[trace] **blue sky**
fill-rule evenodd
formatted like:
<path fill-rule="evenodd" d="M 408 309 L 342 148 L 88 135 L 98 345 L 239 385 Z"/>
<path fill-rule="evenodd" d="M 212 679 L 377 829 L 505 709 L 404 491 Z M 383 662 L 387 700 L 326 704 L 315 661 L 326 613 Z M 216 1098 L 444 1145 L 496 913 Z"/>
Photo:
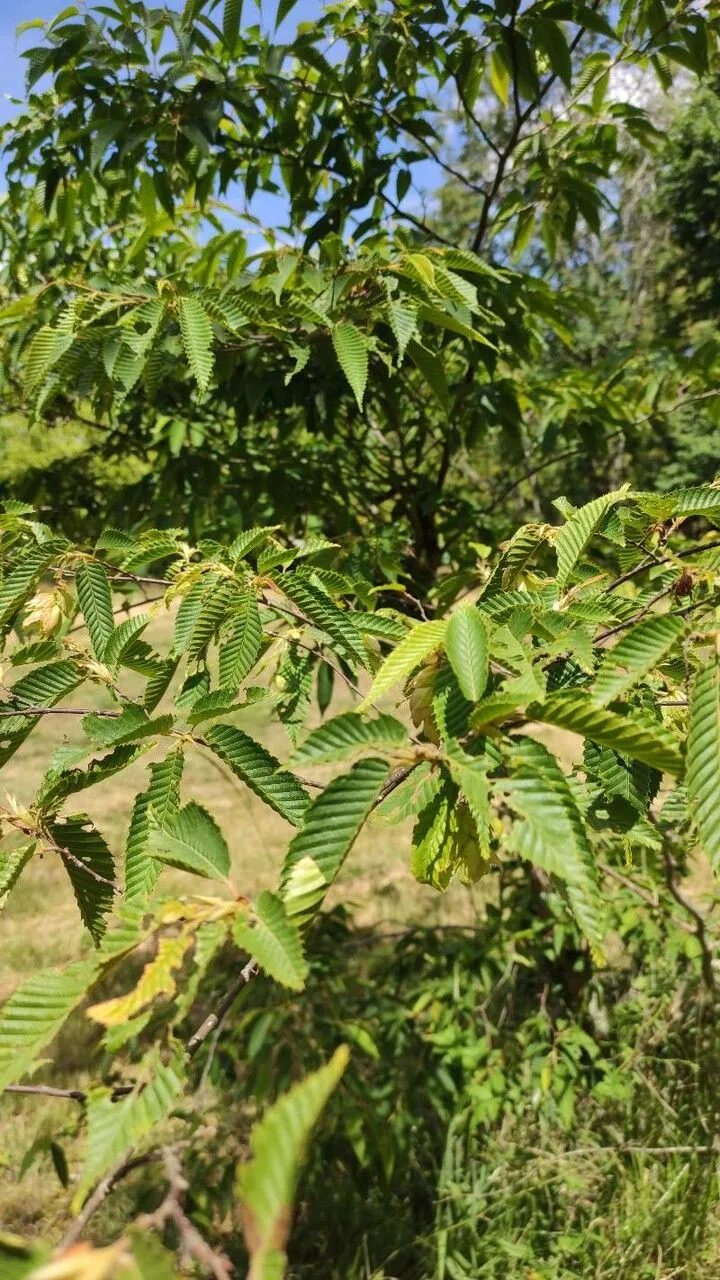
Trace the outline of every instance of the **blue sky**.
<path fill-rule="evenodd" d="M 0 0 L 0 123 L 11 118 L 17 109 L 7 97 L 23 98 L 24 94 L 25 59 L 21 57 L 22 50 L 40 42 L 43 34 L 38 30 L 31 30 L 17 37 L 15 33 L 18 23 L 38 18 L 48 20 L 56 16 L 70 0 Z M 279 226 L 284 220 L 285 200 L 261 192 L 256 194 L 252 206 L 253 213 L 267 226 Z M 311 21 L 318 17 L 323 7 L 323 0 L 297 0 L 279 35 L 290 38 L 298 22 Z M 420 165 L 416 172 L 416 181 L 430 188 L 437 186 L 438 178 L 432 163 Z M 272 28 L 276 7 L 276 0 L 261 0 L 263 21 Z M 258 0 L 245 0 L 244 15 L 245 22 L 257 21 Z M 411 208 L 415 202 L 411 192 L 405 201 Z M 165 0 L 179 8 L 184 0 Z"/>

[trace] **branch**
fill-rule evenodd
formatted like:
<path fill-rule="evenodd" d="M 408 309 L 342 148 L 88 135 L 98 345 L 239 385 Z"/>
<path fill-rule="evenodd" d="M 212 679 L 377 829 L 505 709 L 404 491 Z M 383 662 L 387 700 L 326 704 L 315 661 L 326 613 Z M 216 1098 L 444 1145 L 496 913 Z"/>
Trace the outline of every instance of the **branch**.
<path fill-rule="evenodd" d="M 85 1103 L 87 1095 L 82 1090 L 76 1089 L 62 1089 L 44 1085 L 6 1085 L 3 1092 L 8 1094 L 31 1095 L 38 1095 L 56 1098 L 66 1098 L 75 1100 L 81 1103 Z"/>
<path fill-rule="evenodd" d="M 224 1254 L 214 1250 L 202 1236 L 185 1212 L 184 1205 L 189 1186 L 174 1150 L 165 1149 L 163 1155 L 168 1183 L 166 1196 L 158 1208 L 152 1213 L 139 1218 L 138 1224 L 141 1228 L 161 1231 L 168 1221 L 174 1224 L 178 1232 L 182 1249 L 194 1259 L 217 1280 L 232 1280 L 234 1272 L 231 1264 Z"/>
<path fill-rule="evenodd" d="M 90 714 L 105 718 L 116 718 L 123 714 L 119 711 L 109 710 L 98 710 L 94 708 L 68 708 L 30 707 L 24 709 L 0 710 L 0 719 L 12 717 L 27 717 L 47 715 L 53 715 L 86 716 Z"/>
<path fill-rule="evenodd" d="M 97 1185 L 80 1212 L 73 1222 L 58 1246 L 59 1250 L 65 1250 L 78 1241 L 88 1223 L 118 1183 L 136 1169 L 159 1159 L 159 1153 L 151 1152 L 141 1156 L 125 1158 L 104 1176 Z"/>

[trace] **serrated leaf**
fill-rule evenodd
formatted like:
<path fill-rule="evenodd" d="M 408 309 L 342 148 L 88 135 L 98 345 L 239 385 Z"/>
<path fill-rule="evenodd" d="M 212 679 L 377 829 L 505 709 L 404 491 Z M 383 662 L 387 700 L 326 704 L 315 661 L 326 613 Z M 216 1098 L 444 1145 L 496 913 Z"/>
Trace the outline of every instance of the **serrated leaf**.
<path fill-rule="evenodd" d="M 681 743 L 662 725 L 642 718 L 636 713 L 621 714 L 598 705 L 589 695 L 576 689 L 551 694 L 543 703 L 533 703 L 528 710 L 529 718 L 570 730 L 602 746 L 606 746 L 674 776 L 681 776 L 684 765 Z"/>
<path fill-rule="evenodd" d="M 498 784 L 509 797 L 511 805 L 523 819 L 512 828 L 512 843 L 519 855 L 559 879 L 565 885 L 570 905 L 581 929 L 593 945 L 600 947 L 603 935 L 602 905 L 591 852 L 581 814 L 567 778 L 554 756 L 543 744 L 529 739 L 514 741 L 510 761 L 511 777 Z"/>
<path fill-rule="evenodd" d="M 357 628 L 352 614 L 339 608 L 325 593 L 313 584 L 305 574 L 297 572 L 283 575 L 281 581 L 282 591 L 294 604 L 298 606 L 311 622 L 325 632 L 339 652 L 364 666 L 367 662 L 367 655 L 361 634 Z"/>
<path fill-rule="evenodd" d="M 187 360 L 201 394 L 205 393 L 209 388 L 214 362 L 212 349 L 213 331 L 210 318 L 197 298 L 191 295 L 183 295 L 179 301 L 179 316 L 182 339 Z"/>
<path fill-rule="evenodd" d="M 433 395 L 442 408 L 447 411 L 450 407 L 450 395 L 443 362 L 440 357 L 416 340 L 412 340 L 408 346 L 408 354 L 424 379 Z"/>
<path fill-rule="evenodd" d="M 359 705 L 357 711 L 365 710 L 418 667 L 430 654 L 442 644 L 446 628 L 446 619 L 417 624 L 399 643 L 384 661 L 374 678 L 369 692 Z"/>
<path fill-rule="evenodd" d="M 83 729 L 91 740 L 105 747 L 122 745 L 150 737 L 166 735 L 174 726 L 174 717 L 170 714 L 162 715 L 154 719 L 150 718 L 144 708 L 133 703 L 124 707 L 120 715 L 113 717 L 104 717 L 96 713 L 91 713 L 82 718 Z"/>
<path fill-rule="evenodd" d="M 124 655 L 130 645 L 145 629 L 149 624 L 151 620 L 147 614 L 137 614 L 127 619 L 114 629 L 107 639 L 103 659 L 105 665 L 112 669 L 118 666 L 122 661 Z"/>
<path fill-rule="evenodd" d="M 695 677 L 690 697 L 690 718 L 687 745 L 687 787 L 690 809 L 698 828 L 703 848 L 716 869 L 720 864 L 720 658 L 716 655 L 703 665 Z"/>
<path fill-rule="evenodd" d="M 65 767 L 52 767 L 45 776 L 38 791 L 36 802 L 39 807 L 46 809 L 57 806 L 63 800 L 72 795 L 87 789 L 121 772 L 137 760 L 140 754 L 148 748 L 143 744 L 126 744 L 115 748 L 106 756 L 92 760 L 86 769 L 73 768 L 70 763 Z"/>
<path fill-rule="evenodd" d="M 684 632 L 684 622 L 679 618 L 667 614 L 650 618 L 639 623 L 624 635 L 617 645 L 605 655 L 592 688 L 592 695 L 595 700 L 604 704 L 616 699 L 624 693 L 657 666 Z"/>
<path fill-rule="evenodd" d="M 106 572 L 99 564 L 92 562 L 83 562 L 77 567 L 76 582 L 79 603 L 88 631 L 94 652 L 99 661 L 103 661 L 106 644 L 115 627 L 113 615 L 112 595 Z"/>
<path fill-rule="evenodd" d="M 228 548 L 228 554 L 233 563 L 246 558 L 249 554 L 267 541 L 281 526 L 276 525 L 271 526 L 255 526 L 238 534 Z"/>
<path fill-rule="evenodd" d="M 307 1077 L 276 1102 L 254 1128 L 250 1140 L 252 1159 L 238 1169 L 237 1186 L 243 1231 L 251 1259 L 251 1276 L 263 1280 L 281 1280 L 285 1272 L 285 1247 L 290 1228 L 292 1207 L 300 1168 L 311 1133 L 330 1095 L 337 1085 L 348 1063 L 349 1053 L 347 1047 L 341 1046 L 328 1064 Z"/>
<path fill-rule="evenodd" d="M 367 383 L 369 362 L 367 340 L 352 322 L 343 322 L 332 329 L 333 346 L 340 366 L 355 396 L 359 409 L 362 410 L 363 399 Z"/>
<path fill-rule="evenodd" d="M 50 827 L 50 833 L 57 846 L 72 856 L 61 858 L 71 883 L 81 916 L 96 945 L 100 942 L 107 928 L 106 918 L 112 910 L 114 894 L 113 886 L 115 871 L 112 855 L 103 837 L 86 813 L 79 813 L 55 822 Z"/>
<path fill-rule="evenodd" d="M 488 674 L 488 635 L 486 625 L 478 609 L 471 604 L 456 609 L 448 620 L 444 638 L 445 649 L 463 695 L 471 702 L 478 702 L 485 690 Z"/>
<path fill-rule="evenodd" d="M 394 825 L 410 817 L 415 817 L 429 802 L 442 784 L 442 777 L 438 770 L 432 772 L 429 762 L 423 762 L 414 768 L 408 777 L 390 791 L 386 798 L 373 810 L 373 821 L 384 826 Z"/>
<path fill-rule="evenodd" d="M 0 851 L 0 912 L 6 904 L 10 893 L 34 853 L 36 846 L 35 842 L 29 842 L 9 851 Z"/>
<path fill-rule="evenodd" d="M 357 762 L 348 773 L 334 779 L 313 801 L 306 811 L 302 826 L 293 838 L 287 852 L 281 875 L 281 894 L 289 916 L 301 924 L 305 923 L 315 912 L 338 873 L 364 822 L 377 800 L 388 773 L 388 764 L 382 760 L 370 758 Z"/>
<path fill-rule="evenodd" d="M 270 892 L 263 892 L 255 903 L 255 922 L 252 928 L 245 917 L 238 917 L 233 928 L 234 939 L 238 946 L 247 951 L 271 978 L 290 989 L 299 991 L 303 989 L 308 968 L 303 952 L 301 936 L 296 924 L 288 918 L 282 900 Z"/>
<path fill-rule="evenodd" d="M 446 889 L 457 868 L 456 853 L 451 825 L 454 811 L 454 796 L 445 779 L 440 787 L 419 814 L 413 831 L 412 842 L 411 869 L 416 880 L 440 890 Z"/>
<path fill-rule="evenodd" d="M 54 559 L 54 550 L 41 546 L 24 551 L 20 562 L 5 576 L 0 584 L 0 627 L 4 628 L 13 617 L 25 600 L 35 587 L 39 579 Z"/>
<path fill-rule="evenodd" d="M 222 639 L 219 649 L 219 681 L 221 688 L 237 690 L 256 662 L 262 645 L 262 627 L 257 602 L 254 595 L 247 595 L 233 617 L 233 623 L 228 635 Z"/>
<path fill-rule="evenodd" d="M 668 493 L 661 496 L 669 502 L 671 509 L 671 514 L 676 517 L 685 517 L 693 515 L 702 515 L 714 517 L 720 517 L 720 486 L 703 485 Z"/>
<path fill-rule="evenodd" d="M 111 1168 L 122 1160 L 139 1141 L 147 1136 L 156 1125 L 166 1118 L 176 1100 L 182 1095 L 183 1081 L 179 1059 L 167 1067 L 154 1055 L 147 1067 L 151 1074 L 149 1082 L 119 1102 L 114 1102 L 109 1091 L 90 1097 L 87 1108 L 87 1158 L 78 1189 L 73 1202 L 74 1211 L 78 1211 L 91 1187 Z"/>
<path fill-rule="evenodd" d="M 96 964 L 92 961 L 85 961 L 62 971 L 54 970 L 36 975 L 16 989 L 2 1007 L 0 1014 L 0 1089 L 22 1078 L 42 1051 L 60 1030 L 69 1015 L 84 997 L 96 974 Z"/>
<path fill-rule="evenodd" d="M 417 327 L 417 307 L 410 301 L 390 301 L 388 305 L 388 320 L 396 341 L 398 350 L 398 364 L 402 363 L 407 347 L 415 334 Z"/>
<path fill-rule="evenodd" d="M 176 977 L 193 942 L 193 930 L 187 929 L 174 936 L 164 937 L 159 940 L 156 954 L 144 967 L 135 987 L 128 993 L 91 1006 L 87 1010 L 87 1015 L 94 1021 L 106 1027 L 119 1026 L 133 1018 L 159 997 L 170 999 L 176 992 Z"/>
<path fill-rule="evenodd" d="M 177 748 L 162 761 L 150 767 L 150 783 L 146 791 L 136 796 L 125 847 L 125 901 L 135 899 L 146 900 L 154 888 L 161 871 L 161 863 L 149 854 L 148 842 L 151 829 L 150 810 L 162 828 L 180 808 L 180 787 L 184 764 L 184 757 L 181 749 Z"/>
<path fill-rule="evenodd" d="M 226 878 L 230 869 L 230 855 L 224 836 L 210 814 L 201 806 L 192 800 L 183 809 L 166 815 L 161 826 L 151 806 L 150 819 L 151 826 L 146 847 L 151 856 L 168 865 L 208 878 Z"/>
<path fill-rule="evenodd" d="M 223 35 L 229 54 L 234 55 L 237 44 L 242 16 L 243 0 L 225 0 L 223 12 Z"/>
<path fill-rule="evenodd" d="M 362 719 L 353 711 L 340 714 L 311 732 L 293 754 L 287 767 L 293 769 L 310 764 L 317 764 L 328 761 L 339 762 L 369 747 L 384 747 L 390 750 L 405 743 L 408 737 L 404 725 L 390 715 L 380 715 L 375 720 Z"/>
<path fill-rule="evenodd" d="M 626 498 L 628 493 L 628 485 L 591 501 L 574 513 L 561 529 L 556 541 L 557 562 L 558 566 L 557 581 L 560 591 L 565 589 L 578 562 L 592 538 L 596 534 L 608 512 L 619 502 Z"/>
<path fill-rule="evenodd" d="M 220 724 L 211 727 L 205 734 L 205 739 L 211 748 L 237 776 L 266 803 L 295 826 L 299 826 L 309 803 L 309 795 L 291 774 L 281 769 L 279 761 L 264 747 L 235 726 Z"/>

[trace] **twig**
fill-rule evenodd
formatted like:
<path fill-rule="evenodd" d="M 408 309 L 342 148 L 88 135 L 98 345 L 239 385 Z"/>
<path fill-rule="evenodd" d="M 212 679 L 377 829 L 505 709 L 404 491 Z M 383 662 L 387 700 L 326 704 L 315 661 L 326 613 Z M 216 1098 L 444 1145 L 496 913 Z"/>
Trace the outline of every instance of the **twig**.
<path fill-rule="evenodd" d="M 213 1012 L 209 1014 L 187 1043 L 187 1052 L 189 1056 L 193 1055 L 209 1035 L 213 1032 L 229 1010 L 237 997 L 259 970 L 256 961 L 251 959 L 234 978 Z"/>
<path fill-rule="evenodd" d="M 0 720 L 12 717 L 27 717 L 47 715 L 72 716 L 79 716 L 84 717 L 91 714 L 104 718 L 118 718 L 123 712 L 112 710 L 98 710 L 93 708 L 29 707 L 24 709 L 5 710 L 0 707 Z"/>
<path fill-rule="evenodd" d="M 3 1092 L 8 1094 L 29 1095 L 38 1095 L 59 1098 L 72 1099 L 84 1104 L 87 1096 L 81 1089 L 64 1089 L 43 1085 L 6 1085 Z"/>
<path fill-rule="evenodd" d="M 225 1256 L 211 1247 L 184 1212 L 184 1203 L 190 1186 L 174 1151 L 165 1148 L 163 1155 L 168 1183 L 168 1190 L 161 1204 L 153 1213 L 144 1216 L 137 1221 L 141 1227 L 159 1230 L 169 1221 L 173 1222 L 179 1234 L 181 1246 L 184 1252 L 192 1257 L 217 1280 L 232 1280 L 233 1270 L 231 1263 Z"/>
<path fill-rule="evenodd" d="M 78 1241 L 90 1220 L 117 1184 L 136 1169 L 159 1159 L 159 1152 L 150 1152 L 141 1156 L 132 1156 L 121 1161 L 100 1180 L 58 1246 L 59 1250 L 67 1249 Z"/>

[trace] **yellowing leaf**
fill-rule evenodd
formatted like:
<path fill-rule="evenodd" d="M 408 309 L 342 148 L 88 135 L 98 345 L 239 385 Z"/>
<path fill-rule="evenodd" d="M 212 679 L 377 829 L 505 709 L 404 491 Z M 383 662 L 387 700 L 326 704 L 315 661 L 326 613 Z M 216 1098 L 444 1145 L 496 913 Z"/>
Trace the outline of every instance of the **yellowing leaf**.
<path fill-rule="evenodd" d="M 176 989 L 175 971 L 180 968 L 193 940 L 192 930 L 187 930 L 174 937 L 161 939 L 156 956 L 145 967 L 135 988 L 124 996 L 114 998 L 90 1007 L 87 1011 L 91 1018 L 105 1026 L 117 1026 L 133 1017 L 159 996 L 172 997 Z"/>

